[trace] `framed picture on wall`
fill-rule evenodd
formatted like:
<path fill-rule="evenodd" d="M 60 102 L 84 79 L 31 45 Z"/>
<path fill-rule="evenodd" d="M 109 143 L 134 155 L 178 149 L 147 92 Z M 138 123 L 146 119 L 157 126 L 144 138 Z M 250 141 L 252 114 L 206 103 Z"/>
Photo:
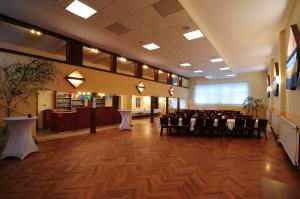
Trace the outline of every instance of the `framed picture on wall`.
<path fill-rule="evenodd" d="M 289 39 L 288 43 L 288 47 L 287 56 L 288 58 L 286 62 L 286 89 L 295 90 L 297 88 L 299 80 L 299 70 L 300 72 L 299 65 L 299 57 L 300 37 L 300 33 L 298 28 L 297 25 L 292 25 L 290 29 Z"/>
<path fill-rule="evenodd" d="M 271 94 L 269 93 L 271 93 L 270 88 L 270 77 L 268 74 L 267 79 L 267 97 L 269 98 Z"/>

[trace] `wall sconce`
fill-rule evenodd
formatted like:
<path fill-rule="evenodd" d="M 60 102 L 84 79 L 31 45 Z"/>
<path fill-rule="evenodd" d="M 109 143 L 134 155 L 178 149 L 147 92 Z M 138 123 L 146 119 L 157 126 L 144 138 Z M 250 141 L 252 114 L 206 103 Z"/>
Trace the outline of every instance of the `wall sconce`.
<path fill-rule="evenodd" d="M 172 86 L 169 90 L 169 94 L 172 96 L 173 96 L 175 91 L 173 87 Z"/>
<path fill-rule="evenodd" d="M 279 66 L 277 62 L 275 62 L 274 67 L 274 74 L 275 80 L 273 82 L 273 96 L 279 96 L 279 85 L 280 81 L 279 70 Z"/>
<path fill-rule="evenodd" d="M 73 73 L 71 73 L 67 76 L 66 77 L 66 78 L 71 85 L 75 88 L 79 87 L 85 80 L 85 79 L 80 72 L 76 69 L 71 72 Z"/>
<path fill-rule="evenodd" d="M 145 89 L 145 88 L 144 84 L 140 81 L 136 87 L 139 93 L 142 94 Z"/>

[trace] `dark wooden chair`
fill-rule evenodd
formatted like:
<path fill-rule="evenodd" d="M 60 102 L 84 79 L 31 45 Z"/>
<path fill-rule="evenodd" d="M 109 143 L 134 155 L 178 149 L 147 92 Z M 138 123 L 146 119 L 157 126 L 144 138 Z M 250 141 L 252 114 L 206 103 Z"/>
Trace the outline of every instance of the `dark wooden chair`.
<path fill-rule="evenodd" d="M 179 131 L 182 130 L 186 131 L 184 132 L 189 132 L 190 128 L 191 118 L 189 117 L 186 117 L 182 118 L 182 126 L 179 127 Z"/>
<path fill-rule="evenodd" d="M 218 119 L 218 124 L 217 129 L 221 136 L 224 136 L 222 135 L 227 134 L 227 129 L 228 131 L 227 124 L 227 119 Z"/>
<path fill-rule="evenodd" d="M 214 118 L 209 118 L 205 120 L 205 131 L 208 132 L 208 133 L 213 135 L 214 133 L 214 129 L 215 131 L 213 124 L 214 126 Z"/>
<path fill-rule="evenodd" d="M 256 119 L 246 119 L 246 125 L 245 130 L 248 136 L 250 137 L 252 134 L 254 130 L 255 126 Z"/>
<path fill-rule="evenodd" d="M 258 122 L 258 127 L 254 130 L 257 130 L 258 134 L 258 139 L 260 139 L 261 133 L 262 131 L 265 135 L 265 140 L 267 140 L 267 135 L 266 131 L 268 122 L 268 120 L 264 119 L 259 119 Z"/>
<path fill-rule="evenodd" d="M 204 127 L 204 122 L 205 120 L 201 117 L 197 117 L 196 120 L 196 122 L 194 127 L 195 133 L 196 131 L 200 133 L 203 129 L 204 131 L 205 125 Z"/>
<path fill-rule="evenodd" d="M 179 126 L 178 124 L 179 122 L 179 118 L 177 117 L 170 117 L 170 123 L 169 130 L 171 135 L 172 133 L 172 129 L 176 129 L 178 133 L 179 130 Z"/>
<path fill-rule="evenodd" d="M 235 125 L 233 131 L 235 134 L 235 135 L 240 136 L 245 130 L 244 123 L 245 125 L 245 120 L 243 119 L 235 119 Z"/>
<path fill-rule="evenodd" d="M 164 134 L 163 133 L 163 129 L 167 129 L 167 134 L 169 134 L 169 118 L 167 117 L 162 117 L 161 116 L 160 121 L 161 130 L 160 135 Z"/>

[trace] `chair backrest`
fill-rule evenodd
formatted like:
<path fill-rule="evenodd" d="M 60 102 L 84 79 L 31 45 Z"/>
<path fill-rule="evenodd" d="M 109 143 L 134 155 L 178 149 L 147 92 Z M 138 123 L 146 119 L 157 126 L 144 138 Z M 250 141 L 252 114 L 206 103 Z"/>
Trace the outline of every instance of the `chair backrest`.
<path fill-rule="evenodd" d="M 174 126 L 178 125 L 179 121 L 179 118 L 170 118 L 170 123 L 173 127 Z"/>
<path fill-rule="evenodd" d="M 227 123 L 227 119 L 218 119 L 218 127 L 226 127 Z"/>
<path fill-rule="evenodd" d="M 191 119 L 190 117 L 185 117 L 187 118 L 182 118 L 182 125 L 186 126 L 189 125 L 190 125 Z"/>
<path fill-rule="evenodd" d="M 214 121 L 214 119 L 210 118 L 209 118 L 205 120 L 205 126 L 208 127 L 213 127 Z"/>
<path fill-rule="evenodd" d="M 195 126 L 198 127 L 203 127 L 204 125 L 204 119 L 200 117 L 198 117 L 196 118 L 196 122 Z"/>
<path fill-rule="evenodd" d="M 258 122 L 258 128 L 263 129 L 261 130 L 265 130 L 267 126 L 268 122 L 268 120 L 264 119 L 259 119 Z"/>
<path fill-rule="evenodd" d="M 168 125 L 168 122 L 169 118 L 165 117 L 161 117 L 160 120 L 160 124 L 164 126 Z"/>
<path fill-rule="evenodd" d="M 254 128 L 256 120 L 257 119 L 246 119 L 246 127 L 253 128 Z"/>
<path fill-rule="evenodd" d="M 235 127 L 240 128 L 244 127 L 245 120 L 243 119 L 235 119 Z"/>

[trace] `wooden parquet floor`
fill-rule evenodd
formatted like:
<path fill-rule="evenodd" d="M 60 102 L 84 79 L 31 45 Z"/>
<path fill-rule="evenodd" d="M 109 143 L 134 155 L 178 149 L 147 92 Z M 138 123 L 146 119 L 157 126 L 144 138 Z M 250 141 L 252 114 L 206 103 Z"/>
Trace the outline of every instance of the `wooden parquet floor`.
<path fill-rule="evenodd" d="M 178 199 L 223 198 L 258 198 L 259 188 L 259 183 L 262 177 L 267 177 L 300 187 L 300 176 L 298 170 L 293 167 L 280 146 L 276 144 L 270 132 L 268 141 L 254 139 L 188 136 L 159 136 L 159 130 L 149 123 L 135 125 L 132 132 L 120 132 L 116 129 L 111 129 L 95 134 L 91 134 L 39 143 L 40 152 L 29 155 L 25 160 L 9 159 L 0 161 L 0 199 L 7 199 L 74 199 Z"/>

